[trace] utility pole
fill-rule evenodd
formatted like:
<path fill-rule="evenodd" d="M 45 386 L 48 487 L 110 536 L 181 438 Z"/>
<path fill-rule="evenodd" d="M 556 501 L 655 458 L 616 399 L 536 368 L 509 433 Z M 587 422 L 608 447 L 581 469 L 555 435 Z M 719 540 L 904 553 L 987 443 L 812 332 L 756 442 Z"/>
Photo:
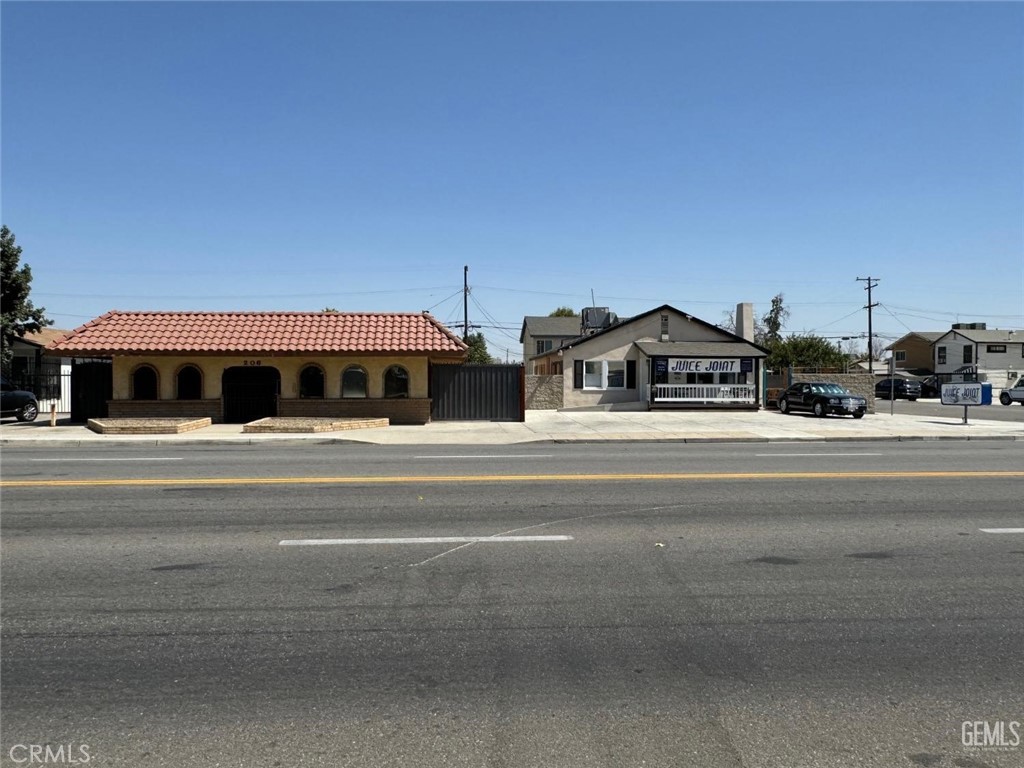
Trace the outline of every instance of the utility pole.
<path fill-rule="evenodd" d="M 468 320 L 468 298 L 469 294 L 468 283 L 468 264 L 464 268 L 464 338 L 463 340 L 468 343 L 469 330 L 470 328 Z"/>
<path fill-rule="evenodd" d="M 871 295 L 872 288 L 878 286 L 878 280 L 869 276 L 866 278 L 856 278 L 857 281 L 866 282 L 865 290 L 868 292 L 868 304 L 864 307 L 867 309 L 868 327 L 868 331 L 869 373 L 873 374 L 873 364 L 874 360 L 873 345 L 872 312 L 873 307 L 878 306 L 878 302 L 872 304 Z"/>

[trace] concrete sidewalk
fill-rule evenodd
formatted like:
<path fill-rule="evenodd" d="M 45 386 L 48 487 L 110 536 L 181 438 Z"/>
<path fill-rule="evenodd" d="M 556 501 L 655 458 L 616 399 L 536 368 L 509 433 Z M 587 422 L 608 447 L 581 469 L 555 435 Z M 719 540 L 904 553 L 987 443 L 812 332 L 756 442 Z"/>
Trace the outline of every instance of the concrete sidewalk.
<path fill-rule="evenodd" d="M 127 443 L 153 445 L 295 443 L 364 443 L 382 445 L 502 445 L 536 442 L 609 442 L 632 441 L 692 442 L 856 441 L 861 440 L 1024 440 L 1024 423 L 972 419 L 964 426 L 961 416 L 946 417 L 872 414 L 860 420 L 835 417 L 821 419 L 808 415 L 783 415 L 775 411 L 743 412 L 633 412 L 529 411 L 525 422 L 434 422 L 421 426 L 397 426 L 319 434 L 242 434 L 241 425 L 216 424 L 200 430 L 176 435 L 115 436 L 97 434 L 80 425 L 61 423 L 52 428 L 44 416 L 31 425 L 5 421 L 0 427 L 0 446 L 78 446 Z"/>

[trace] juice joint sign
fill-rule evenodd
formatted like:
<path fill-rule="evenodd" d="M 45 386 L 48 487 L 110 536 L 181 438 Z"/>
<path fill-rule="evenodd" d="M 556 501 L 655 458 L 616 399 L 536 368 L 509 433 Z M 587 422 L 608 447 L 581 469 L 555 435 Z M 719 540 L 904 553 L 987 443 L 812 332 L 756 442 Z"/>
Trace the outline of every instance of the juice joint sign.
<path fill-rule="evenodd" d="M 964 382 L 962 383 L 944 383 L 941 387 L 941 404 L 946 405 L 954 405 L 963 406 L 963 424 L 968 424 L 968 406 L 990 405 L 992 400 L 990 383 Z"/>
<path fill-rule="evenodd" d="M 710 359 L 688 358 L 669 358 L 668 363 L 668 371 L 672 373 L 728 373 L 749 372 L 753 370 L 752 359 Z"/>
<path fill-rule="evenodd" d="M 962 406 L 975 405 L 988 405 L 992 403 L 991 388 L 991 383 L 965 382 L 963 383 L 944 383 L 941 388 L 941 404 L 946 405 L 958 405 Z"/>

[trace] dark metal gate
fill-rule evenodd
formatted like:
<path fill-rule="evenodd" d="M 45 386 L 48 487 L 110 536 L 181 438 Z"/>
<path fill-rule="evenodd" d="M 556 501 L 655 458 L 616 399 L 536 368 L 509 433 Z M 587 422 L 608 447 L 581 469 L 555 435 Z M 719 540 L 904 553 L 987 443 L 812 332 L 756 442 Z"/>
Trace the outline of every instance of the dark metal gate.
<path fill-rule="evenodd" d="M 280 375 L 275 367 L 236 367 L 225 368 L 222 378 L 222 390 L 223 416 L 225 423 L 245 423 L 268 417 L 278 416 L 278 398 L 280 391 Z"/>
<path fill-rule="evenodd" d="M 71 392 L 70 417 L 72 422 L 85 422 L 92 418 L 105 418 L 108 414 L 108 401 L 113 398 L 113 364 L 109 361 L 73 361 L 71 369 Z"/>
<path fill-rule="evenodd" d="M 439 365 L 432 367 L 430 395 L 432 399 L 431 418 L 437 420 L 470 420 L 525 421 L 525 368 L 520 365 Z"/>

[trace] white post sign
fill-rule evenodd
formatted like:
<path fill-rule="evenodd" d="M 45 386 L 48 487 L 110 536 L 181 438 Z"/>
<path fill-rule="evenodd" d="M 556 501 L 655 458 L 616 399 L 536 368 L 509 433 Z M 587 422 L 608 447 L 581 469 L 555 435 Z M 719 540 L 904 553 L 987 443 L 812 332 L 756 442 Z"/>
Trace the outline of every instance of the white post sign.
<path fill-rule="evenodd" d="M 960 405 L 964 406 L 975 405 L 982 405 L 983 390 L 981 382 L 962 382 L 960 383 L 944 383 L 941 388 L 941 404 L 946 405 Z"/>
<path fill-rule="evenodd" d="M 968 424 L 968 406 L 987 404 L 983 401 L 984 390 L 981 382 L 957 382 L 942 384 L 940 393 L 941 404 L 963 406 L 963 425 Z"/>

